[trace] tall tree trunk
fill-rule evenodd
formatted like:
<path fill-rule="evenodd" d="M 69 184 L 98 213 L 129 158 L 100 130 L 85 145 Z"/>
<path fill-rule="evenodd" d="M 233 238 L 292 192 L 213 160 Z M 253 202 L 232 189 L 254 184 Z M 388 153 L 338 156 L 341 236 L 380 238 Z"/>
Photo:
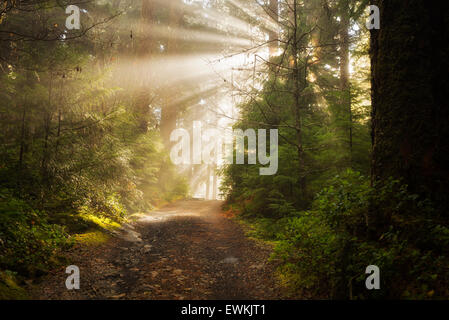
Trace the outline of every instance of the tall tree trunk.
<path fill-rule="evenodd" d="M 167 83 L 163 93 L 163 106 L 161 112 L 161 134 L 165 145 L 168 149 L 171 145 L 170 138 L 170 134 L 176 127 L 176 122 L 178 113 L 177 106 L 171 102 L 173 95 L 173 90 L 177 90 L 171 86 L 173 84 Z M 182 15 L 179 9 L 180 4 L 178 0 L 169 0 L 169 5 L 168 10 L 169 16 L 168 27 L 169 25 L 168 34 L 167 45 L 164 53 L 168 55 L 175 55 L 178 51 L 178 44 L 175 33 L 179 27 Z"/>
<path fill-rule="evenodd" d="M 50 72 L 49 86 L 48 93 L 48 106 L 44 107 L 43 123 L 44 133 L 43 138 L 44 144 L 42 150 L 41 171 L 42 187 L 48 187 L 49 184 L 48 163 L 50 156 L 48 149 L 52 118 L 53 114 L 52 106 L 53 100 L 52 102 L 53 96 L 52 98 L 53 90 L 53 74 L 54 73 Z"/>
<path fill-rule="evenodd" d="M 57 159 L 58 155 L 58 151 L 60 142 L 61 129 L 62 121 L 62 110 L 64 98 L 64 90 L 63 92 L 64 84 L 64 78 L 61 79 L 60 92 L 60 98 L 58 108 L 58 121 L 56 137 L 55 148 L 55 156 Z"/>
<path fill-rule="evenodd" d="M 294 108 L 296 135 L 296 144 L 298 158 L 299 180 L 299 186 L 303 197 L 305 198 L 306 194 L 304 155 L 303 143 L 302 120 L 302 110 L 301 104 L 302 92 L 307 84 L 306 82 L 307 58 L 303 69 L 299 65 L 299 61 L 298 61 L 300 53 L 299 32 L 298 17 L 299 19 L 299 5 L 297 0 L 293 0 L 292 7 L 293 31 L 291 43 L 291 55 L 293 63 L 293 88 Z M 302 71 L 304 69 L 304 74 Z"/>
<path fill-rule="evenodd" d="M 349 67 L 350 63 L 349 46 L 349 39 L 350 41 L 349 33 L 350 23 L 349 0 L 341 0 L 340 16 L 341 20 L 339 33 L 340 43 L 340 83 L 341 97 L 339 114 L 340 130 L 342 134 L 343 144 L 346 145 L 343 150 L 347 150 L 347 163 L 351 165 L 352 159 L 352 111 L 350 91 L 350 80 Z"/>
<path fill-rule="evenodd" d="M 171 91 L 167 88 L 163 94 L 164 104 L 161 111 L 161 126 L 160 124 L 161 135 L 164 143 L 167 148 L 171 145 L 170 138 L 171 132 L 176 128 L 177 112 L 176 105 L 172 104 L 169 95 Z"/>
<path fill-rule="evenodd" d="M 138 42 L 135 42 L 135 36 L 131 29 L 130 34 L 132 46 L 132 54 L 135 55 L 146 62 L 151 59 L 154 53 L 154 47 L 155 47 L 153 35 L 151 29 L 155 19 L 155 5 L 154 0 L 142 0 L 141 5 L 141 18 L 139 32 L 140 36 Z M 134 85 L 130 87 L 134 90 L 134 99 L 133 103 L 134 107 L 134 111 L 138 116 L 139 126 L 140 132 L 146 132 L 148 129 L 148 121 L 150 113 L 150 89 L 151 79 L 142 79 L 139 75 L 140 70 L 136 68 L 133 77 L 131 80 Z"/>
<path fill-rule="evenodd" d="M 210 186 L 211 188 L 210 180 L 211 174 L 210 169 L 210 165 L 207 165 L 206 176 L 206 191 L 205 200 L 210 200 Z"/>
<path fill-rule="evenodd" d="M 402 178 L 411 191 L 430 198 L 443 208 L 447 205 L 449 190 L 449 107 L 447 97 L 449 90 L 449 53 L 448 48 L 449 38 L 449 3 L 445 1 L 428 3 L 420 0 L 405 1 L 401 0 L 379 0 L 374 3 L 380 7 L 380 30 L 371 29 L 372 95 L 372 131 L 373 147 L 372 180 L 382 182 L 389 177 Z"/>
<path fill-rule="evenodd" d="M 217 200 L 217 171 L 216 173 L 217 168 L 215 164 L 213 167 L 212 174 L 213 179 L 212 190 L 212 200 Z"/>
<path fill-rule="evenodd" d="M 154 0 L 142 0 L 141 15 L 141 24 L 140 31 L 142 35 L 142 41 L 138 45 L 138 54 L 141 56 L 147 57 L 151 56 L 153 49 L 153 39 L 151 31 L 151 26 L 154 21 L 154 10 L 155 12 L 154 4 Z"/>
<path fill-rule="evenodd" d="M 274 56 L 277 53 L 279 45 L 278 39 L 279 37 L 278 32 L 274 30 L 270 30 L 268 31 L 269 41 L 269 50 L 270 56 Z M 276 24 L 278 23 L 279 19 L 279 13 L 278 15 L 279 8 L 279 4 L 278 0 L 269 0 L 269 3 L 268 12 L 272 20 Z"/>
<path fill-rule="evenodd" d="M 23 170 L 22 169 L 23 163 L 24 150 L 25 146 L 26 118 L 26 106 L 24 102 L 22 109 L 21 129 L 20 145 L 19 160 L 19 171 Z"/>

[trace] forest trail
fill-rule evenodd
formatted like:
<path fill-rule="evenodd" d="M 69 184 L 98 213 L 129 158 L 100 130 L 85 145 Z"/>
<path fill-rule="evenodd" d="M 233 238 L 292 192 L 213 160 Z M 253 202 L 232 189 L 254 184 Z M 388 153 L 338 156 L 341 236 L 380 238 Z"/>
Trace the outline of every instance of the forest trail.
<path fill-rule="evenodd" d="M 226 217 L 220 208 L 221 201 L 200 201 L 191 200 L 177 202 L 142 217 L 131 226 L 119 237 L 115 237 L 100 247 L 77 247 L 68 252 L 70 262 L 80 268 L 80 290 L 67 290 L 65 286 L 65 268 L 57 269 L 44 278 L 33 291 L 33 299 L 192 299 L 281 299 L 281 291 L 274 277 L 274 264 L 267 262 L 272 248 L 246 238 L 239 224 Z"/>

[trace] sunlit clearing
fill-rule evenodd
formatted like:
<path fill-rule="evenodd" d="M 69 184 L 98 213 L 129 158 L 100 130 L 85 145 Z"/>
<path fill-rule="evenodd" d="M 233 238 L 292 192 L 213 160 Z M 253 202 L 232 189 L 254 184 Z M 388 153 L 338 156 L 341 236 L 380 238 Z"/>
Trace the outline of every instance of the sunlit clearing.
<path fill-rule="evenodd" d="M 222 12 L 212 9 L 206 1 L 193 1 L 173 2 L 170 10 L 182 12 L 189 23 L 202 27 L 192 29 L 158 20 L 141 21 L 139 31 L 132 41 L 136 43 L 157 41 L 158 52 L 144 52 L 140 55 L 131 54 L 113 59 L 113 74 L 117 86 L 127 88 L 146 88 L 151 91 L 151 96 L 164 98 L 151 102 L 150 107 L 161 117 L 163 106 L 178 110 L 175 112 L 194 112 L 195 118 L 180 119 L 176 124 L 178 128 L 191 128 L 193 121 L 202 121 L 210 128 L 216 128 L 224 132 L 230 130 L 239 116 L 237 105 L 247 98 L 241 94 L 248 88 L 259 90 L 263 87 L 264 75 L 260 70 L 266 71 L 266 63 L 270 55 L 267 41 L 269 32 L 277 32 L 278 28 L 259 3 L 245 3 L 239 0 L 227 0 Z M 220 181 L 219 177 L 214 173 L 216 168 L 223 165 L 223 159 L 218 159 L 213 168 L 202 165 L 196 167 L 190 166 L 178 166 L 178 170 L 184 177 L 188 175 L 191 195 L 201 198 L 217 197 Z M 182 54 L 173 46 L 176 42 L 179 46 L 183 44 L 193 49 Z M 164 0 L 154 0 L 157 6 L 167 6 Z M 230 14 L 231 10 L 236 13 L 247 18 L 240 18 Z M 194 50 L 195 45 L 210 51 Z M 188 93 L 180 88 L 189 85 Z M 217 188 L 211 191 L 212 185 Z M 278 55 L 283 51 L 279 49 Z"/>

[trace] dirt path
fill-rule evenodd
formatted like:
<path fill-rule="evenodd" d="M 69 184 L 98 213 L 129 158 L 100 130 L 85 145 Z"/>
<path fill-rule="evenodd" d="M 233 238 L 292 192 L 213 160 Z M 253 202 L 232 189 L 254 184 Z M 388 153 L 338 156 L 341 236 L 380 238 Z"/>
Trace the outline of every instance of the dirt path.
<path fill-rule="evenodd" d="M 36 299 L 228 299 L 280 299 L 280 292 L 273 275 L 275 267 L 267 262 L 271 248 L 260 245 L 245 237 L 239 225 L 233 221 L 224 217 L 220 209 L 221 201 L 181 201 L 151 213 L 136 222 L 127 233 L 118 238 L 114 238 L 105 245 L 95 248 L 75 248 L 69 254 L 70 262 L 80 268 L 80 290 L 69 291 L 65 287 L 65 268 L 55 271 L 44 279 L 33 294 Z"/>

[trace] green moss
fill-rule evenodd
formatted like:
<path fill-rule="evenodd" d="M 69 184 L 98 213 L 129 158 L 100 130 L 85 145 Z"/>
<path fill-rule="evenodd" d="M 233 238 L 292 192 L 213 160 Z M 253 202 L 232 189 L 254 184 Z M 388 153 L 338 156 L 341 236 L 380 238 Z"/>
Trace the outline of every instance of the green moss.
<path fill-rule="evenodd" d="M 80 216 L 85 220 L 93 223 L 101 228 L 108 230 L 112 230 L 120 228 L 120 224 L 119 223 L 108 218 L 107 217 L 97 216 L 93 214 L 84 214 Z"/>
<path fill-rule="evenodd" d="M 78 234 L 74 236 L 76 242 L 82 245 L 91 246 L 97 246 L 107 242 L 109 240 L 110 236 L 101 231 L 92 231 L 94 232 L 90 232 L 82 234 Z"/>
<path fill-rule="evenodd" d="M 0 300 L 25 300 L 29 299 L 29 297 L 25 289 L 24 289 L 17 284 L 17 281 L 12 273 L 8 271 L 0 271 Z"/>

